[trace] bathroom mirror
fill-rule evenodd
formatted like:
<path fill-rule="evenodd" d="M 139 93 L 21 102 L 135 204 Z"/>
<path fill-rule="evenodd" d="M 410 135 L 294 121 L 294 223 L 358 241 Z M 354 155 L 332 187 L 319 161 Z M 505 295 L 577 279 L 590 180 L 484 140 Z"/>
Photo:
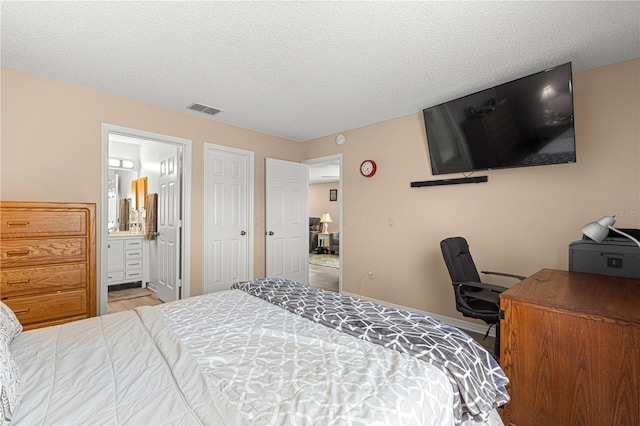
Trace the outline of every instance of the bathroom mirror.
<path fill-rule="evenodd" d="M 130 199 L 130 208 L 135 208 L 136 192 L 131 190 L 132 182 L 139 180 L 137 171 L 109 168 L 108 173 L 108 227 L 109 231 L 118 230 L 120 221 L 120 200 L 125 199 Z"/>

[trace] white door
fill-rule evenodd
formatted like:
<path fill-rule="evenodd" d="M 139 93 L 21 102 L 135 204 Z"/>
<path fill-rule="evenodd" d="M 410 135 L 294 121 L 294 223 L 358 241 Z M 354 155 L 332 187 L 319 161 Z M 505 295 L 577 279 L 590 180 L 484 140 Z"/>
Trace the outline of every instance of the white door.
<path fill-rule="evenodd" d="M 204 188 L 204 277 L 203 293 L 207 293 L 230 289 L 232 283 L 252 279 L 253 226 L 252 210 L 253 190 L 253 152 L 239 150 L 205 143 Z"/>
<path fill-rule="evenodd" d="M 309 237 L 308 214 L 308 168 L 305 164 L 267 158 L 265 162 L 265 179 L 266 187 L 265 191 L 266 219 L 266 276 L 272 278 L 284 278 L 306 284 L 308 280 L 308 253 Z"/>
<path fill-rule="evenodd" d="M 180 179 L 181 167 L 178 147 L 172 147 L 160 154 L 160 169 L 158 201 L 157 255 L 157 278 L 156 287 L 158 299 L 166 302 L 177 300 L 180 296 L 180 257 L 181 253 L 180 240 L 181 223 L 180 210 Z"/>

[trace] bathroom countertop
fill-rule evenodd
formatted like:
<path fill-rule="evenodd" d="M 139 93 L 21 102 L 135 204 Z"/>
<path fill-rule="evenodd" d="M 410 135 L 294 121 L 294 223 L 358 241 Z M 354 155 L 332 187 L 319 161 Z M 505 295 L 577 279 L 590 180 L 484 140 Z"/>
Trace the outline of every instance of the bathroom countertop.
<path fill-rule="evenodd" d="M 128 231 L 115 231 L 108 234 L 108 237 L 131 237 L 144 236 L 144 233 L 139 232 L 137 233 L 132 233 Z"/>

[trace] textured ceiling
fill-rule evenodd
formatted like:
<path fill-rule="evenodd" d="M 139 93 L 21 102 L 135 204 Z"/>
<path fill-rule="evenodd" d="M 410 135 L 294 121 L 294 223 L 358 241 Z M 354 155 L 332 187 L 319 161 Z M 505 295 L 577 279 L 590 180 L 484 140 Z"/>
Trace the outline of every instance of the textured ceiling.
<path fill-rule="evenodd" d="M 224 110 L 211 119 L 300 141 L 305 141 L 417 112 L 423 108 L 572 60 L 574 73 L 640 56 L 640 2 L 156 2 L 1 2 L 1 61 L 4 66 L 77 84 L 194 114 L 184 108 L 196 101 Z"/>

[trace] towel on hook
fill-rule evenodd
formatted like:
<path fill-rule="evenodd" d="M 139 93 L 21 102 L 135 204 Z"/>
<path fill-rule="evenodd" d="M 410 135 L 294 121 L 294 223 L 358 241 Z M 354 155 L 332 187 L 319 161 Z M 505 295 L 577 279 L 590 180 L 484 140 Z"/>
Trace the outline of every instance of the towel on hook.
<path fill-rule="evenodd" d="M 130 208 L 129 199 L 120 199 L 119 210 L 119 231 L 129 231 L 129 224 Z"/>
<path fill-rule="evenodd" d="M 155 235 L 157 231 L 157 211 L 158 193 L 151 193 L 146 196 L 145 203 L 147 208 L 146 213 L 146 218 L 144 234 L 144 240 L 155 240 Z"/>

